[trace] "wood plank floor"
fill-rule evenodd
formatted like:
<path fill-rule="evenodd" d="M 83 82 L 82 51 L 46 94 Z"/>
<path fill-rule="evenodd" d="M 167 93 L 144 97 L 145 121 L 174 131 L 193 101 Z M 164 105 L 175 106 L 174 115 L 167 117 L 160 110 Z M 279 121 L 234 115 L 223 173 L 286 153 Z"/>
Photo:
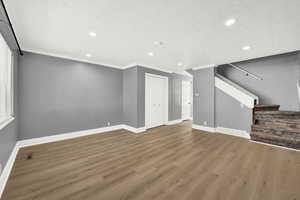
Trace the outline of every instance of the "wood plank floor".
<path fill-rule="evenodd" d="M 1 200 L 100 200 L 131 199 L 146 200 L 150 199 L 191 200 L 222 200 L 300 200 L 300 152 L 286 150 L 254 143 L 245 139 L 219 134 L 207 133 L 191 129 L 191 122 L 185 122 L 177 125 L 165 126 L 149 130 L 144 134 L 137 134 L 122 130 L 105 133 L 68 140 L 29 147 L 21 149 L 19 153 Z"/>

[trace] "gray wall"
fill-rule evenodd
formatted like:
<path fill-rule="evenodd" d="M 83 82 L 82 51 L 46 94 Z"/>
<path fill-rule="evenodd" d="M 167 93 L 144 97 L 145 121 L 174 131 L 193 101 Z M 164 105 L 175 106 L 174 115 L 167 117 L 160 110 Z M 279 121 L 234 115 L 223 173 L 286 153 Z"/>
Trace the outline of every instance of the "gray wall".
<path fill-rule="evenodd" d="M 214 68 L 207 68 L 205 69 L 201 69 L 194 71 L 192 71 L 193 75 L 193 89 L 194 93 L 193 98 L 193 123 L 197 125 L 199 125 L 213 127 L 215 126 L 215 108 L 214 101 L 215 97 Z M 197 94 L 198 96 L 195 95 Z"/>
<path fill-rule="evenodd" d="M 19 95 L 20 109 L 20 134 L 19 139 L 26 139 L 47 136 L 69 132 L 103 127 L 108 126 L 108 122 L 112 125 L 126 124 L 137 128 L 145 126 L 145 73 L 150 73 L 162 75 L 169 77 L 169 120 L 181 119 L 181 80 L 192 80 L 189 77 L 167 73 L 138 66 L 123 70 L 116 69 L 58 58 L 30 53 L 26 52 L 24 56 L 20 58 L 19 85 L 20 91 Z"/>
<path fill-rule="evenodd" d="M 46 136 L 68 132 L 104 127 L 110 122 L 110 125 L 118 125 L 122 123 L 122 107 L 123 101 L 122 74 L 122 70 L 84 63 L 53 57 L 29 53 L 26 52 L 24 56 L 20 57 L 19 83 L 20 123 L 20 139 L 25 139 Z"/>
<path fill-rule="evenodd" d="M 258 75 L 264 79 L 262 81 L 245 76 L 244 74 L 236 70 L 231 67 L 225 66 L 220 66 L 217 71 L 224 76 L 258 96 L 261 104 L 276 104 L 280 105 L 282 110 L 299 111 L 299 101 L 297 91 L 297 85 L 296 85 L 299 80 L 299 66 L 298 53 L 290 53 L 288 54 L 280 55 L 256 59 L 237 63 L 235 64 L 241 67 L 254 74 Z"/>
<path fill-rule="evenodd" d="M 123 72 L 123 120 L 124 124 L 134 127 L 138 127 L 138 104 L 137 100 L 138 94 L 138 77 L 137 75 L 138 67 L 131 67 L 133 68 L 125 69 Z"/>
<path fill-rule="evenodd" d="M 215 90 L 215 127 L 223 127 L 232 129 L 243 130 L 247 131 L 249 133 L 251 129 L 252 119 L 252 109 L 249 108 L 245 106 L 241 106 L 241 103 L 235 99 L 228 95 L 219 89 L 217 87 Z"/>

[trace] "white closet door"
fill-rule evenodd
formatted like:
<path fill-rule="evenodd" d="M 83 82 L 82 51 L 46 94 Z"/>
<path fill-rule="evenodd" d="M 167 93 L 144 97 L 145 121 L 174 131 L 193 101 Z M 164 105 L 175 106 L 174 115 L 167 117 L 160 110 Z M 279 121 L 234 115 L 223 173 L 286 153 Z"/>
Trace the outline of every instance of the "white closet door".
<path fill-rule="evenodd" d="M 167 115 L 168 109 L 167 111 L 168 92 L 168 88 L 167 90 L 168 85 L 167 78 L 161 77 L 155 75 L 151 75 L 147 74 L 146 77 L 146 86 L 145 84 L 146 90 L 146 99 L 145 104 L 146 106 L 145 111 L 146 113 L 145 118 L 146 128 L 151 128 L 159 126 L 165 124 L 167 120 Z"/>
<path fill-rule="evenodd" d="M 164 79 L 156 77 L 151 77 L 151 81 L 150 82 L 151 86 L 150 86 L 151 110 L 150 120 L 151 124 L 150 126 L 153 127 L 159 126 L 163 124 L 164 122 Z"/>
<path fill-rule="evenodd" d="M 182 119 L 185 120 L 190 118 L 191 116 L 191 83 L 188 81 L 182 81 Z"/>

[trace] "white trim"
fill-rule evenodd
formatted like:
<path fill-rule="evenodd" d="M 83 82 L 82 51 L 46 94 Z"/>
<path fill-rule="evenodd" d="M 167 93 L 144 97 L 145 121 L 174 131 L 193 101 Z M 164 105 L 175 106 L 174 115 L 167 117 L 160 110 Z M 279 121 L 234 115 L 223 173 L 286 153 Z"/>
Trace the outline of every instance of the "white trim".
<path fill-rule="evenodd" d="M 217 67 L 217 65 L 213 64 L 207 64 L 209 65 L 205 65 L 192 68 L 193 71 L 201 69 L 212 68 Z"/>
<path fill-rule="evenodd" d="M 213 127 L 204 126 L 193 124 L 192 123 L 192 128 L 195 129 L 208 132 L 215 132 L 215 128 Z"/>
<path fill-rule="evenodd" d="M 85 63 L 99 65 L 105 67 L 115 68 L 123 70 L 126 69 L 137 66 L 143 67 L 155 70 L 162 72 L 169 73 L 174 73 L 173 71 L 165 70 L 158 67 L 156 67 L 140 63 L 132 63 L 128 65 L 122 66 L 111 64 L 104 63 L 93 61 L 88 60 L 86 59 L 76 58 L 72 56 L 60 55 L 55 53 L 51 53 L 47 52 L 34 50 L 30 49 L 24 49 L 25 52 L 33 53 L 43 55 L 60 58 L 66 59 L 74 61 L 83 62 Z"/>
<path fill-rule="evenodd" d="M 126 69 L 137 66 L 139 67 L 143 67 L 155 70 L 162 72 L 168 73 L 172 74 L 170 73 L 174 73 L 173 71 L 165 70 L 157 67 L 151 66 L 145 64 L 139 63 L 132 63 L 123 67 L 122 68 L 122 69 Z"/>
<path fill-rule="evenodd" d="M 254 141 L 255 140 L 250 140 L 250 142 L 251 142 L 263 145 L 275 147 L 282 149 L 287 150 L 293 151 L 300 152 L 300 150 L 287 147 L 280 146 L 278 145 L 270 144 L 262 142 Z"/>
<path fill-rule="evenodd" d="M 215 87 L 216 87 L 224 92 L 230 96 L 234 98 L 249 108 L 254 108 L 254 101 L 258 99 L 256 99 L 242 91 L 238 89 L 232 85 L 226 82 L 220 78 L 216 76 L 215 77 Z"/>
<path fill-rule="evenodd" d="M 15 118 L 14 117 L 10 117 L 1 123 L 0 124 L 0 130 L 4 129 L 6 126 L 13 122 Z"/>
<path fill-rule="evenodd" d="M 299 100 L 300 103 L 300 83 L 298 81 L 297 86 L 297 88 Z"/>
<path fill-rule="evenodd" d="M 145 132 L 146 130 L 146 128 L 144 127 L 137 128 L 130 126 L 127 125 L 123 125 L 123 129 L 125 129 L 131 132 L 138 133 Z"/>
<path fill-rule="evenodd" d="M 115 126 L 105 127 L 101 128 L 84 130 L 80 131 L 66 133 L 49 136 L 42 137 L 38 138 L 22 140 L 18 142 L 20 147 L 25 147 L 34 145 L 47 143 L 52 142 L 65 140 L 79 137 L 96 134 L 105 132 L 119 130 L 124 128 L 123 125 L 117 125 Z"/>
<path fill-rule="evenodd" d="M 168 79 L 168 77 L 166 76 L 160 75 L 149 73 L 145 73 L 145 76 L 150 76 L 159 78 L 164 79 Z"/>
<path fill-rule="evenodd" d="M 128 65 L 127 65 L 121 68 L 124 70 L 129 68 L 138 66 L 138 64 L 136 63 L 132 63 Z"/>
<path fill-rule="evenodd" d="M 248 139 L 250 139 L 250 135 L 247 131 L 235 129 L 226 128 L 222 127 L 218 127 L 214 130 L 218 133 L 220 133 L 228 135 L 240 137 Z"/>
<path fill-rule="evenodd" d="M 7 182 L 12 169 L 15 161 L 16 159 L 17 154 L 20 147 L 19 148 L 18 144 L 17 142 L 4 168 L 3 169 L 2 173 L 0 175 L 0 200 Z"/>
<path fill-rule="evenodd" d="M 28 49 L 24 49 L 22 50 L 26 52 L 33 53 L 43 55 L 54 57 L 66 59 L 74 61 L 84 62 L 85 63 L 99 65 L 105 67 L 107 67 L 121 69 L 124 67 L 120 66 L 119 66 L 111 64 L 103 63 L 92 61 L 85 59 L 76 58 L 71 56 L 61 55 L 55 53 L 51 53 L 47 52 L 39 51 Z"/>
<path fill-rule="evenodd" d="M 181 119 L 177 119 L 179 120 L 175 120 L 169 121 L 165 124 L 167 125 L 172 125 L 180 123 L 184 120 Z"/>

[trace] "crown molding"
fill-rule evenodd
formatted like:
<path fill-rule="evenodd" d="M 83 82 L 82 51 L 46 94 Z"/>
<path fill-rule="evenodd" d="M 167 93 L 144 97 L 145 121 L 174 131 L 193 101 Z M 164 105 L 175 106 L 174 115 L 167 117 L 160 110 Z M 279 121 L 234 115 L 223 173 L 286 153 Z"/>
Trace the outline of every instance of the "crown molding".
<path fill-rule="evenodd" d="M 33 50 L 29 49 L 23 49 L 24 52 L 27 52 L 37 54 L 49 56 L 54 57 L 61 58 L 69 60 L 82 62 L 85 63 L 99 65 L 104 67 L 108 67 L 112 68 L 121 69 L 124 67 L 120 66 L 119 66 L 111 64 L 103 63 L 92 61 L 85 59 L 76 58 L 71 56 L 59 55 L 60 54 L 51 53 L 40 51 Z"/>
<path fill-rule="evenodd" d="M 208 64 L 210 65 L 205 65 L 192 68 L 192 70 L 195 70 L 193 71 L 201 69 L 212 68 L 217 67 L 217 65 L 213 64 Z"/>
<path fill-rule="evenodd" d="M 120 66 L 111 64 L 103 63 L 92 61 L 85 59 L 76 58 L 71 56 L 61 55 L 55 53 L 51 53 L 42 51 L 38 51 L 30 49 L 23 49 L 24 52 L 27 52 L 37 54 L 54 57 L 70 60 L 75 61 L 91 64 L 100 65 L 100 66 L 113 68 L 123 70 L 133 67 L 138 66 L 147 68 L 163 72 L 168 73 L 175 73 L 175 72 L 168 70 L 161 69 L 157 67 L 156 67 L 141 63 L 132 63 L 125 66 Z M 181 75 L 185 75 L 187 74 L 183 74 Z"/>
<path fill-rule="evenodd" d="M 167 73 L 175 73 L 172 71 L 161 69 L 157 67 L 152 66 L 141 63 L 133 63 L 128 65 L 127 65 L 123 67 L 122 68 L 122 69 L 126 69 L 137 66 L 142 67 L 143 67 L 159 71 Z"/>

